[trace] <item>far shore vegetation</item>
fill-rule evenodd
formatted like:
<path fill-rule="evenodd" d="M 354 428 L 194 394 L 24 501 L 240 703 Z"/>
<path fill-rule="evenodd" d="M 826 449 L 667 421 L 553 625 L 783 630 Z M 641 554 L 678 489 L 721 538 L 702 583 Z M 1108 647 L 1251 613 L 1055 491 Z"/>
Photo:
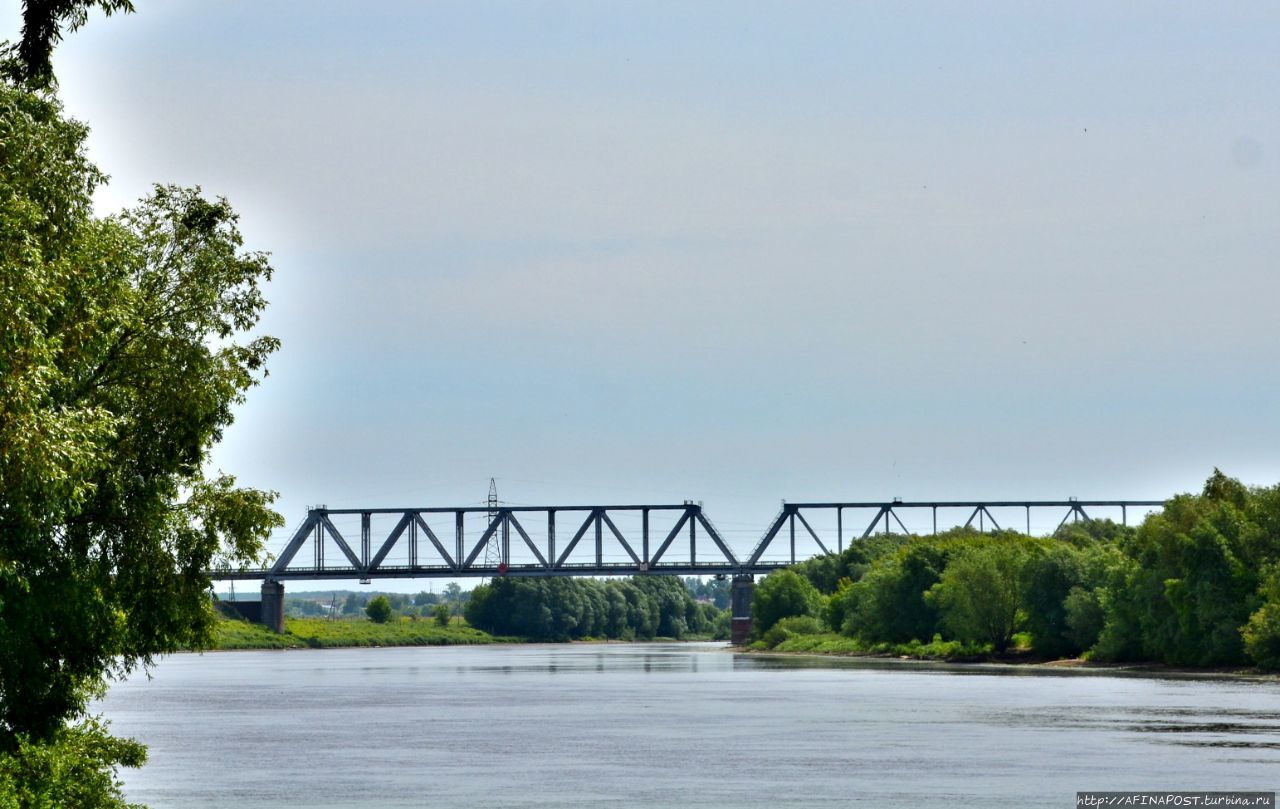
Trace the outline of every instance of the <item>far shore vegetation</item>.
<path fill-rule="evenodd" d="M 301 592 L 286 597 L 285 632 L 277 633 L 236 616 L 228 593 L 221 596 L 222 606 L 210 648 L 221 650 L 349 647 L 358 646 L 415 646 L 528 642 L 611 640 L 727 640 L 729 631 L 728 581 L 654 576 L 627 580 L 599 581 L 588 579 L 498 579 L 466 592 L 453 582 L 440 594 L 424 591 L 417 594 L 340 592 Z"/>
<path fill-rule="evenodd" d="M 1010 531 L 955 530 L 932 536 L 879 536 L 854 543 L 841 553 L 818 557 L 770 575 L 756 585 L 751 650 L 818 654 L 873 654 L 962 661 L 1038 662 L 1077 658 L 1102 663 L 1151 663 L 1190 668 L 1251 668 L 1280 671 L 1280 486 L 1250 488 L 1216 470 L 1198 495 L 1178 495 L 1134 528 L 1099 519 L 1064 525 L 1052 537 L 1033 537 Z"/>

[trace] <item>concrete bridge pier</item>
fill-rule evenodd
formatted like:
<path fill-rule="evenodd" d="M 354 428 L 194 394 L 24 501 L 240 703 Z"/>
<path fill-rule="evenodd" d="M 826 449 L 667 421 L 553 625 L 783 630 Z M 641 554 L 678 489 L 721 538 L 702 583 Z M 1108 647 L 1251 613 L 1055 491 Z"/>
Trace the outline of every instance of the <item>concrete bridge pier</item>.
<path fill-rule="evenodd" d="M 732 580 L 731 591 L 731 642 L 736 645 L 742 645 L 746 643 L 752 629 L 752 615 L 751 608 L 754 585 L 754 577 L 750 575 L 735 575 Z"/>
<path fill-rule="evenodd" d="M 284 587 L 283 583 L 271 580 L 264 580 L 261 589 L 260 614 L 258 622 L 279 633 L 284 631 Z"/>

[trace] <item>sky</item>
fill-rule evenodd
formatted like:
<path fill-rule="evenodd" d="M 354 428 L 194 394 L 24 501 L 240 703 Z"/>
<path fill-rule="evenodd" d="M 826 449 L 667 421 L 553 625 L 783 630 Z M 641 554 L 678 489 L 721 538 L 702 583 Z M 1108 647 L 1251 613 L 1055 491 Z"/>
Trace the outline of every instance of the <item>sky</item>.
<path fill-rule="evenodd" d="M 1280 483 L 1280 135 L 1280 7 L 1273 3 L 913 3 L 205 2 L 137 0 L 138 14 L 94 19 L 57 49 L 54 63 L 68 112 L 91 124 L 90 154 L 113 179 L 96 200 L 102 214 L 131 205 L 156 182 L 196 185 L 232 201 L 250 249 L 270 251 L 276 272 L 261 329 L 284 342 L 210 464 L 279 495 L 278 548 L 313 503 L 338 508 L 478 505 L 494 477 L 502 500 L 523 505 L 700 501 L 737 548 L 749 548 L 784 500 L 1155 498 L 1198 489 L 1215 466 L 1254 485 Z M 20 3 L 2 0 L 3 38 L 17 35 Z"/>

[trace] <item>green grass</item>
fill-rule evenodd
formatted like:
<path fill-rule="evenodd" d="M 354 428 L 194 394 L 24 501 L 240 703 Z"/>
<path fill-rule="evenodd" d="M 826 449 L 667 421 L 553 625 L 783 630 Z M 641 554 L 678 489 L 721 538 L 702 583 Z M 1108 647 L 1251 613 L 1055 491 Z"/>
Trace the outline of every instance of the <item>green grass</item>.
<path fill-rule="evenodd" d="M 473 645 L 516 641 L 520 639 L 496 637 L 471 627 L 456 618 L 448 627 L 440 627 L 432 620 L 394 619 L 382 625 L 363 619 L 331 620 L 320 618 L 286 618 L 284 633 L 275 633 L 265 627 L 241 619 L 221 617 L 215 628 L 213 648 L 217 650 L 401 646 Z"/>
<path fill-rule="evenodd" d="M 261 625 L 237 618 L 228 618 L 220 616 L 214 630 L 214 640 L 212 648 L 222 650 L 297 648 L 305 648 L 306 644 L 300 639 L 288 634 L 278 634 Z"/>
<path fill-rule="evenodd" d="M 749 647 L 756 651 L 772 651 L 799 654 L 859 655 L 886 655 L 924 659 L 963 661 L 985 659 L 991 654 L 988 647 L 954 641 L 935 640 L 929 643 L 913 642 L 902 644 L 883 643 L 869 644 L 837 633 L 828 632 L 815 634 L 791 635 L 771 648 L 760 640 Z"/>
<path fill-rule="evenodd" d="M 448 627 L 439 627 L 433 619 L 412 621 L 406 618 L 394 619 L 384 624 L 378 624 L 365 620 L 330 620 L 315 618 L 299 618 L 285 620 L 286 633 L 299 637 L 309 647 L 318 648 L 364 646 L 406 646 L 490 644 L 514 639 L 498 638 L 471 627 L 456 618 Z"/>

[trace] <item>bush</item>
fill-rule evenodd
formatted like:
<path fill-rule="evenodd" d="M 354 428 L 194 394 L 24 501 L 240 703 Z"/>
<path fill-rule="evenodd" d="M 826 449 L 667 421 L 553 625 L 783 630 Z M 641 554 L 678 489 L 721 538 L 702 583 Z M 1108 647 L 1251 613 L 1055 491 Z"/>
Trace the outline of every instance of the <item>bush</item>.
<path fill-rule="evenodd" d="M 806 615 L 802 616 L 791 616 L 778 620 L 762 637 L 763 646 L 771 649 L 788 640 L 799 636 L 820 634 L 824 631 L 822 624 L 816 617 Z"/>
<path fill-rule="evenodd" d="M 379 595 L 372 599 L 366 607 L 365 611 L 368 617 L 375 623 L 387 623 L 390 619 L 392 615 L 392 608 L 389 599 L 383 595 Z"/>
<path fill-rule="evenodd" d="M 752 600 L 753 634 L 761 637 L 781 619 L 791 616 L 815 616 L 820 614 L 822 607 L 822 597 L 815 587 L 806 579 L 788 568 L 769 574 L 755 589 Z"/>
<path fill-rule="evenodd" d="M 445 627 L 449 625 L 451 614 L 448 605 L 443 603 L 435 605 L 432 609 L 431 613 L 437 625 L 441 627 Z"/>
<path fill-rule="evenodd" d="M 1019 625 L 1022 596 L 1022 570 L 1030 556 L 1025 548 L 1011 542 L 999 541 L 994 543 L 965 548 L 951 559 L 940 580 L 929 592 L 929 598 L 939 607 L 943 623 L 958 640 L 991 644 L 996 653 L 1003 653 L 1008 647 Z"/>
<path fill-rule="evenodd" d="M 1264 600 L 1263 605 L 1251 615 L 1247 623 L 1241 630 L 1246 653 L 1261 668 L 1272 670 L 1280 670 L 1280 562 L 1269 567 L 1259 592 Z"/>
<path fill-rule="evenodd" d="M 844 601 L 838 611 L 845 619 L 840 631 L 870 643 L 884 642 L 903 643 L 916 639 L 931 638 L 939 628 L 938 608 L 923 596 L 938 581 L 949 554 L 942 542 L 915 540 L 895 553 L 876 562 L 860 581 L 833 597 Z M 828 609 L 833 618 L 838 610 Z"/>

